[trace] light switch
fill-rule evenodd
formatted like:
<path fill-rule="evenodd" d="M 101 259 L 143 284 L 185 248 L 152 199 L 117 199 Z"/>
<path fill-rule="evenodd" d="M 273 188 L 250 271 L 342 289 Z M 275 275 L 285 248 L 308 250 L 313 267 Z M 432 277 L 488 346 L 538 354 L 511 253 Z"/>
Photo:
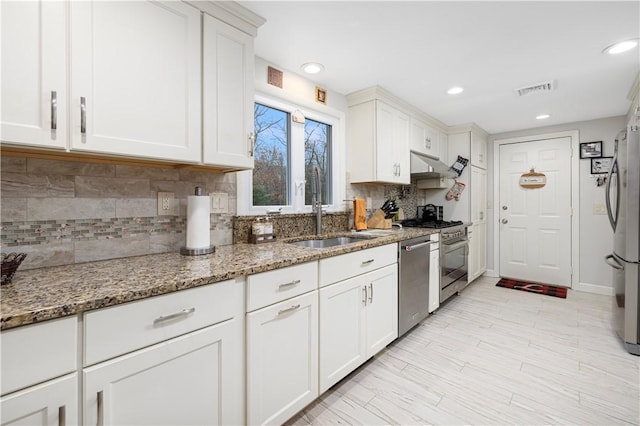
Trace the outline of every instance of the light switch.
<path fill-rule="evenodd" d="M 211 193 L 209 194 L 211 201 L 211 213 L 228 213 L 229 210 L 228 205 L 228 193 Z"/>

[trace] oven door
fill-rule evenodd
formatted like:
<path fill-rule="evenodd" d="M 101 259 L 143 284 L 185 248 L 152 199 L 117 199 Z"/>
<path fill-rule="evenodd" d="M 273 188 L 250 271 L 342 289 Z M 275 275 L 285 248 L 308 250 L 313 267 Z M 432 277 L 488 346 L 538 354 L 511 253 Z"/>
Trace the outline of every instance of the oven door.
<path fill-rule="evenodd" d="M 459 281 L 466 281 L 468 269 L 468 240 L 464 239 L 451 243 L 443 243 L 441 247 L 441 302 L 445 300 L 454 293 L 462 288 L 453 285 Z M 455 286 L 455 290 L 447 291 Z M 443 298 L 443 292 L 447 293 Z"/>

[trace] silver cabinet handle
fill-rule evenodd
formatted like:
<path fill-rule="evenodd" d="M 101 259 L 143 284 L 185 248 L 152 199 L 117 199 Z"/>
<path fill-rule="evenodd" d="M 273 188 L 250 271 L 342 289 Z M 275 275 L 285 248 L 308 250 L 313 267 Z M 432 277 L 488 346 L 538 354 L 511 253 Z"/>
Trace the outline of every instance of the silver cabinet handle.
<path fill-rule="evenodd" d="M 97 426 L 103 426 L 104 424 L 104 420 L 103 416 L 104 412 L 103 401 L 103 391 L 99 391 L 98 393 L 97 391 Z"/>
<path fill-rule="evenodd" d="M 57 92 L 55 91 L 51 91 L 51 130 L 56 130 L 57 128 Z"/>
<path fill-rule="evenodd" d="M 61 426 L 65 426 L 66 424 L 66 405 L 65 405 L 58 407 L 58 425 Z"/>
<path fill-rule="evenodd" d="M 254 155 L 254 150 L 255 142 L 256 138 L 255 133 L 251 132 L 248 138 L 250 143 L 249 154 L 252 158 Z"/>
<path fill-rule="evenodd" d="M 372 304 L 373 302 L 373 285 L 371 282 L 369 285 L 369 299 L 368 297 L 369 304 Z"/>
<path fill-rule="evenodd" d="M 294 305 L 289 308 L 278 311 L 278 315 L 281 315 L 298 309 L 302 305 L 298 304 L 296 305 Z"/>
<path fill-rule="evenodd" d="M 296 285 L 300 283 L 302 281 L 300 280 L 295 280 L 288 283 L 286 283 L 280 284 L 278 288 L 284 288 Z"/>
<path fill-rule="evenodd" d="M 504 218 L 501 220 L 502 225 L 503 224 L 507 224 L 508 223 L 508 219 Z"/>
<path fill-rule="evenodd" d="M 182 311 L 171 314 L 165 316 L 161 316 L 157 318 L 153 321 L 154 325 L 162 322 L 167 321 L 181 317 L 189 315 L 195 312 L 195 307 L 192 307 L 187 309 L 183 309 Z"/>
<path fill-rule="evenodd" d="M 364 262 L 363 260 L 362 265 L 366 265 L 370 264 L 374 262 L 374 259 L 370 259 L 365 261 Z"/>
<path fill-rule="evenodd" d="M 485 212 L 481 211 L 480 210 L 479 215 L 480 220 L 483 220 L 484 214 L 484 213 Z"/>
<path fill-rule="evenodd" d="M 413 245 L 408 245 L 404 247 L 405 251 L 409 252 L 413 250 L 434 244 L 436 244 L 439 242 L 435 241 L 430 241 L 426 242 L 420 243 Z"/>
<path fill-rule="evenodd" d="M 81 118 L 81 125 L 80 123 L 81 129 L 81 134 L 86 134 L 86 98 L 81 96 L 80 100 Z"/>
<path fill-rule="evenodd" d="M 367 287 L 365 286 L 362 287 L 363 293 L 363 297 L 362 301 L 364 306 L 368 305 L 367 304 Z"/>
<path fill-rule="evenodd" d="M 610 266 L 615 269 L 620 270 L 624 270 L 624 265 L 620 264 L 613 254 L 610 254 L 605 257 L 605 262 Z"/>

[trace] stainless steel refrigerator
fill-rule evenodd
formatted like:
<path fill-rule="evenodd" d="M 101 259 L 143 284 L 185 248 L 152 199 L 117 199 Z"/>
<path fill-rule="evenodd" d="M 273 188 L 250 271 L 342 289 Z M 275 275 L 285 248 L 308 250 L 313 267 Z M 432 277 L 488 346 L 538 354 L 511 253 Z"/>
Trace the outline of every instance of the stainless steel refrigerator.
<path fill-rule="evenodd" d="M 640 355 L 640 328 L 639 324 L 640 312 L 640 280 L 639 276 L 640 262 L 640 129 L 636 126 L 631 126 L 619 133 L 615 141 L 615 150 L 611 169 L 608 175 L 606 191 L 606 200 L 608 216 L 614 232 L 614 244 L 613 253 L 607 256 L 605 260 L 613 269 L 613 283 L 615 292 L 614 303 L 614 317 L 616 330 L 628 351 L 633 354 Z"/>

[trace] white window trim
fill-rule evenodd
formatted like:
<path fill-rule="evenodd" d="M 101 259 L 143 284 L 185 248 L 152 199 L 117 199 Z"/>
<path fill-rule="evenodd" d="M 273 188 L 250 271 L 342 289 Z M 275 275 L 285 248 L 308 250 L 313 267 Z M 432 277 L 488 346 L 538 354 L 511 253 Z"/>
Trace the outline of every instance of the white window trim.
<path fill-rule="evenodd" d="M 328 212 L 346 211 L 345 199 L 346 187 L 346 180 L 344 167 L 346 154 L 345 133 L 345 116 L 344 112 L 328 107 L 324 107 L 322 112 L 309 103 L 293 102 L 259 93 L 255 94 L 255 102 L 269 106 L 292 114 L 296 110 L 301 111 L 306 118 L 328 124 L 332 126 L 332 145 L 331 149 L 332 171 L 332 184 L 333 204 L 324 206 Z M 252 206 L 252 170 L 237 172 L 237 215 L 263 215 L 270 211 L 280 210 L 282 214 L 303 213 L 312 213 L 311 206 L 305 206 L 303 200 L 302 205 L 296 208 L 293 198 L 291 204 L 283 206 Z M 293 196 L 301 196 L 296 193 L 295 182 L 304 179 L 304 166 L 291 163 L 291 181 Z M 294 131 L 304 131 L 304 126 L 295 123 L 291 123 L 292 140 Z"/>

